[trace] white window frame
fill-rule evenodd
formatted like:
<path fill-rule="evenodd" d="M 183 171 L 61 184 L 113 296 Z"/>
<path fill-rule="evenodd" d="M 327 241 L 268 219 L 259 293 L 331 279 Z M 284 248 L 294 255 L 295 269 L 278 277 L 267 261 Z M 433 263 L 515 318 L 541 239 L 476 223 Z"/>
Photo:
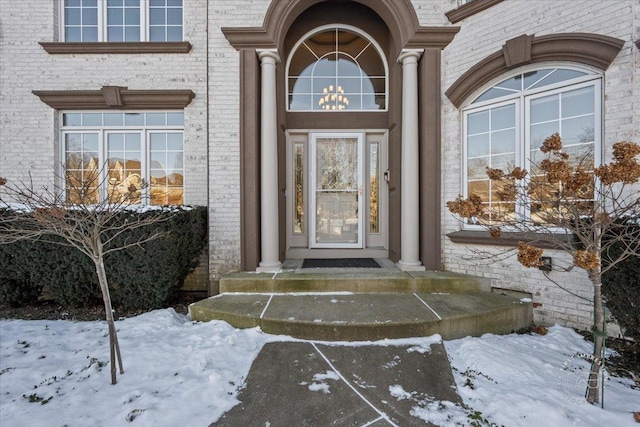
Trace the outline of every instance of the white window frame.
<path fill-rule="evenodd" d="M 311 112 L 318 113 L 335 112 L 338 110 L 326 110 L 310 109 L 306 110 L 300 109 L 291 109 L 289 103 L 289 97 L 290 93 L 289 82 L 290 75 L 289 73 L 291 62 L 295 54 L 305 41 L 314 35 L 332 29 L 345 30 L 356 34 L 370 42 L 378 54 L 384 66 L 385 92 L 385 105 L 383 109 L 352 109 L 339 110 L 343 113 L 358 112 L 384 112 L 388 111 L 389 105 L 389 66 L 384 51 L 374 38 L 362 30 L 354 26 L 334 23 L 320 26 L 308 32 L 301 37 L 292 48 L 286 62 L 285 90 L 286 112 Z"/>
<path fill-rule="evenodd" d="M 62 166 L 66 169 L 66 134 L 98 134 L 98 152 L 99 182 L 101 186 L 99 190 L 100 201 L 107 198 L 107 189 L 105 185 L 108 171 L 106 165 L 108 158 L 107 135 L 113 133 L 119 133 L 140 134 L 141 176 L 147 183 L 151 183 L 150 147 L 151 134 L 158 133 L 164 134 L 179 133 L 183 135 L 182 165 L 183 185 L 183 203 L 186 186 L 185 171 L 185 154 L 184 125 L 132 125 L 114 126 L 108 125 L 64 126 L 63 114 L 72 114 L 95 113 L 101 114 L 118 113 L 183 113 L 183 111 L 170 110 L 156 111 L 122 111 L 66 110 L 60 112 L 60 141 L 59 156 Z M 145 205 L 151 204 L 150 195 L 150 187 L 141 196 L 140 204 Z M 60 185 L 66 195 L 66 180 L 62 175 Z"/>
<path fill-rule="evenodd" d="M 316 248 L 355 248 L 360 249 L 364 248 L 365 239 L 363 235 L 364 229 L 364 224 L 367 220 L 363 206 L 363 202 L 365 198 L 362 194 L 364 190 L 363 184 L 364 178 L 364 171 L 363 162 L 366 161 L 364 154 L 364 145 L 365 141 L 364 132 L 343 132 L 313 132 L 309 134 L 309 141 L 310 181 L 309 186 L 310 190 L 309 199 L 310 197 L 309 234 L 309 246 L 311 249 Z M 317 186 L 317 139 L 336 139 L 338 138 L 351 139 L 357 139 L 357 156 L 358 160 L 357 169 L 357 178 L 358 180 L 356 188 L 349 191 L 358 193 L 358 237 L 357 242 L 353 243 L 317 242 L 317 228 L 316 224 L 317 208 L 317 198 L 316 194 Z"/>
<path fill-rule="evenodd" d="M 515 103 L 515 124 L 516 128 L 515 139 L 516 165 L 529 171 L 531 165 L 530 156 L 531 150 L 530 131 L 530 100 L 586 87 L 594 87 L 594 167 L 599 166 L 602 162 L 603 143 L 604 139 L 603 134 L 603 85 L 604 76 L 598 71 L 588 68 L 565 64 L 548 63 L 534 65 L 521 68 L 500 76 L 474 93 L 467 104 L 462 107 L 461 133 L 462 137 L 462 152 L 461 173 L 462 193 L 465 198 L 469 198 L 468 185 L 469 181 L 468 172 L 467 137 L 468 115 L 510 104 Z M 475 99 L 491 88 L 503 81 L 524 73 L 551 68 L 574 70 L 587 73 L 587 75 L 538 88 L 526 90 L 473 104 Z M 525 205 L 516 203 L 516 214 L 523 218 L 530 219 L 530 213 Z M 474 224 L 465 219 L 462 228 L 472 230 L 484 230 L 484 226 Z"/>
<path fill-rule="evenodd" d="M 125 43 L 150 42 L 150 0 L 139 0 L 140 4 L 140 36 L 138 41 L 129 41 Z M 108 30 L 107 23 L 107 0 L 97 0 L 98 7 L 97 12 L 98 42 L 114 42 L 108 40 L 107 32 Z M 67 42 L 66 38 L 65 1 L 60 0 L 59 15 L 59 21 L 61 24 L 59 27 L 59 40 Z M 183 0 L 182 13 L 182 33 L 180 41 L 184 41 L 184 0 Z M 86 43 L 84 41 L 80 43 Z"/>

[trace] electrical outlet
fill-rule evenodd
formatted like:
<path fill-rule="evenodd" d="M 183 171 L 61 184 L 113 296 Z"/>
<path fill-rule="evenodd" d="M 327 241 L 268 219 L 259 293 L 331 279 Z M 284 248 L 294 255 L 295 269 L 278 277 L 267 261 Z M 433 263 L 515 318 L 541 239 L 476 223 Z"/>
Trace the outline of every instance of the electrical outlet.
<path fill-rule="evenodd" d="M 552 258 L 550 257 L 541 257 L 540 259 L 542 263 L 543 264 L 538 267 L 540 271 L 552 271 Z"/>

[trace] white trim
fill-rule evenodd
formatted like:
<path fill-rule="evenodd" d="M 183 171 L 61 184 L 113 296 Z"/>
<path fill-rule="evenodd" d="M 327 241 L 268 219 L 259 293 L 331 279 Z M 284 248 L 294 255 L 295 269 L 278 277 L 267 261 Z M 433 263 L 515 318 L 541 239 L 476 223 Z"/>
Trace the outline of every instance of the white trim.
<path fill-rule="evenodd" d="M 304 34 L 293 46 L 287 58 L 285 66 L 285 106 L 287 112 L 313 112 L 322 113 L 326 110 L 291 110 L 289 106 L 289 71 L 292 58 L 304 41 L 316 34 L 331 29 L 342 29 L 350 31 L 362 37 L 372 44 L 376 50 L 383 64 L 385 72 L 385 108 L 376 110 L 365 110 L 361 109 L 357 110 L 341 110 L 342 113 L 359 112 L 387 112 L 389 108 L 389 68 L 384 51 L 374 38 L 364 31 L 354 26 L 343 24 L 334 23 L 320 26 L 313 29 Z"/>
<path fill-rule="evenodd" d="M 285 191 L 286 205 L 286 258 L 294 259 L 308 257 L 326 258 L 326 251 L 333 253 L 340 252 L 345 257 L 355 257 L 368 256 L 382 258 L 388 257 L 388 185 L 384 179 L 384 173 L 388 168 L 388 129 L 352 129 L 336 131 L 330 131 L 323 129 L 290 129 L 285 131 L 286 139 L 286 187 Z M 358 133 L 364 133 L 364 157 L 363 161 L 364 175 L 363 187 L 366 196 L 363 200 L 365 214 L 363 227 L 364 249 L 309 249 L 310 221 L 310 183 L 311 179 L 310 170 L 310 140 L 309 135 L 313 133 L 329 133 L 333 135 L 337 132 Z M 374 234 L 369 233 L 369 210 L 368 205 L 369 185 L 368 178 L 370 174 L 369 165 L 369 145 L 374 140 L 379 144 L 379 165 L 378 178 L 380 182 L 379 193 L 379 209 L 380 233 Z M 295 205 L 295 195 L 293 162 L 295 158 L 293 149 L 296 144 L 302 144 L 304 148 L 304 157 L 303 161 L 304 171 L 304 216 L 302 234 L 293 234 L 293 221 Z"/>
<path fill-rule="evenodd" d="M 64 114 L 109 114 L 113 113 L 121 114 L 130 113 L 142 114 L 147 113 L 179 113 L 184 114 L 183 110 L 139 111 L 108 110 L 104 111 L 84 110 L 60 110 L 58 114 L 60 126 L 59 128 L 60 142 L 58 151 L 62 166 L 66 170 L 66 145 L 65 134 L 96 134 L 98 138 L 98 159 L 100 176 L 99 181 L 102 185 L 99 190 L 101 201 L 107 197 L 107 189 L 104 185 L 108 168 L 107 162 L 108 156 L 107 135 L 115 133 L 126 134 L 140 134 L 140 173 L 142 178 L 149 182 L 151 181 L 150 154 L 151 150 L 150 139 L 152 134 L 182 134 L 182 177 L 183 201 L 187 185 L 185 161 L 185 130 L 184 125 L 126 125 L 121 126 L 101 125 L 92 125 L 64 126 Z M 149 189 L 141 195 L 141 204 L 151 204 Z M 66 180 L 61 176 L 61 188 L 66 192 Z M 176 152 L 175 150 L 165 152 Z"/>
<path fill-rule="evenodd" d="M 326 248 L 354 248 L 363 249 L 365 240 L 363 235 L 364 229 L 363 210 L 363 200 L 366 198 L 360 194 L 364 192 L 363 180 L 364 142 L 364 132 L 325 132 L 309 133 L 310 161 L 310 187 L 309 228 L 309 246 L 311 249 Z M 359 193 L 358 197 L 358 219 L 357 232 L 358 238 L 356 243 L 321 243 L 317 242 L 316 211 L 317 213 L 316 198 L 316 181 L 317 173 L 316 166 L 317 140 L 323 138 L 357 138 L 357 156 L 358 160 L 357 169 L 357 188 L 354 190 Z"/>
<path fill-rule="evenodd" d="M 604 118 L 602 87 L 604 77 L 602 73 L 596 72 L 589 68 L 576 66 L 550 64 L 533 64 L 499 76 L 492 80 L 492 84 L 487 84 L 473 94 L 469 99 L 473 100 L 490 88 L 503 81 L 518 75 L 531 71 L 556 68 L 586 72 L 592 74 L 532 89 L 514 92 L 514 94 L 500 97 L 477 103 L 469 103 L 461 108 L 462 118 L 461 122 L 462 148 L 461 176 L 462 192 L 465 198 L 469 196 L 468 191 L 468 149 L 467 145 L 468 133 L 468 115 L 475 113 L 489 110 L 511 104 L 515 104 L 515 124 L 516 128 L 515 155 L 515 165 L 530 171 L 531 150 L 530 131 L 530 104 L 531 100 L 588 87 L 594 87 L 594 164 L 597 168 L 602 162 L 603 148 L 603 132 L 602 125 Z M 528 219 L 531 214 L 525 205 L 516 205 L 516 214 Z M 485 229 L 481 226 L 466 222 L 461 226 L 465 229 Z"/>
<path fill-rule="evenodd" d="M 547 63 L 541 63 L 529 64 L 506 72 L 492 79 L 469 95 L 460 107 L 461 110 L 472 107 L 477 107 L 486 105 L 520 96 L 523 92 L 519 91 L 513 93 L 513 94 L 476 103 L 474 103 L 475 99 L 491 88 L 502 82 L 518 75 L 540 70 L 556 68 L 577 71 L 587 73 L 586 76 L 560 82 L 527 91 L 528 94 L 552 89 L 565 86 L 567 81 L 572 81 L 579 82 L 583 80 L 587 81 L 593 79 L 602 78 L 603 74 L 600 70 L 586 66 L 563 62 L 549 62 Z"/>
<path fill-rule="evenodd" d="M 150 42 L 150 10 L 151 6 L 149 0 L 139 0 L 139 7 L 140 17 L 139 24 L 140 28 L 139 35 L 139 40 L 130 42 Z M 108 33 L 107 0 L 97 0 L 97 34 L 98 42 L 108 42 Z M 58 9 L 59 23 L 59 29 L 58 33 L 60 41 L 67 42 L 65 35 L 66 24 L 65 15 L 65 0 L 60 0 Z M 185 1 L 183 0 L 182 7 L 182 18 L 181 29 L 182 27 L 181 41 L 184 41 L 185 29 Z M 165 11 L 169 9 L 177 9 L 177 7 L 164 6 Z M 165 22 L 165 30 L 176 25 L 170 25 Z M 78 9 L 83 10 L 79 6 Z"/>

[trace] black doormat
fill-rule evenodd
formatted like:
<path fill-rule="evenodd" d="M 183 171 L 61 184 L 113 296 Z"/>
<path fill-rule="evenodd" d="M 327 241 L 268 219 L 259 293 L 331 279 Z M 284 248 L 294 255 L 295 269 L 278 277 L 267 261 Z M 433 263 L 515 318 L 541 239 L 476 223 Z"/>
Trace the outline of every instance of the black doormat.
<path fill-rule="evenodd" d="M 372 258 L 337 258 L 335 259 L 304 259 L 302 266 L 302 268 L 381 268 L 379 264 Z"/>

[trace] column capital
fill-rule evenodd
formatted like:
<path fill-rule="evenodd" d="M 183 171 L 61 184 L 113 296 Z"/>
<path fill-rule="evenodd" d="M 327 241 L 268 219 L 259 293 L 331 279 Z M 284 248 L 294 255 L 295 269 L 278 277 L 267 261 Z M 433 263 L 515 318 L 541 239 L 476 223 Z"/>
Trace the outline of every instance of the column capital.
<path fill-rule="evenodd" d="M 258 58 L 261 60 L 262 64 L 265 60 L 265 59 L 269 58 L 273 59 L 274 63 L 276 63 L 280 62 L 280 57 L 278 53 L 277 49 L 257 49 L 256 51 L 258 55 Z"/>
<path fill-rule="evenodd" d="M 422 55 L 424 51 L 424 49 L 403 49 L 400 54 L 397 61 L 404 64 L 412 60 L 417 61 Z"/>

